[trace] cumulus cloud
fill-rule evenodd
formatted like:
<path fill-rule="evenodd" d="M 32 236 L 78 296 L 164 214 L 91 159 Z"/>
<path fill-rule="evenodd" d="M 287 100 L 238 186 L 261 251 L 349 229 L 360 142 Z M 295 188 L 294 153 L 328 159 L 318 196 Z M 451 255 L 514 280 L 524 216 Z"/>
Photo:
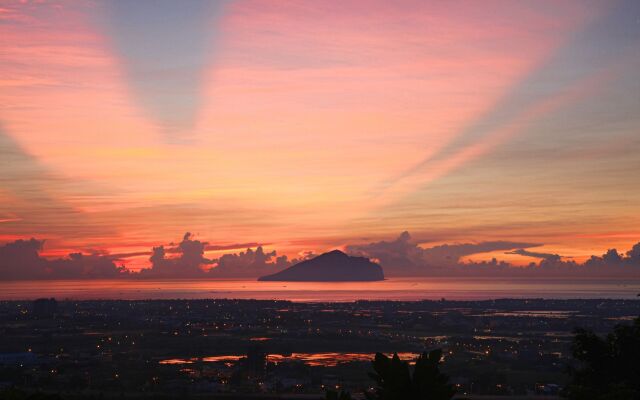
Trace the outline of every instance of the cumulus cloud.
<path fill-rule="evenodd" d="M 422 267 L 424 261 L 422 257 L 423 249 L 416 244 L 412 242 L 410 234 L 405 231 L 396 239 L 392 241 L 383 241 L 360 245 L 351 245 L 346 247 L 345 250 L 349 255 L 362 256 L 374 259 L 385 267 L 385 274 L 405 271 L 412 272 L 417 268 Z"/>
<path fill-rule="evenodd" d="M 150 258 L 151 268 L 141 270 L 140 277 L 161 278 L 256 278 L 264 274 L 276 272 L 291 265 L 286 256 L 277 256 L 276 251 L 265 252 L 262 246 L 258 245 L 256 250 L 249 248 L 244 252 L 225 254 L 217 259 L 209 259 L 205 257 L 205 251 L 232 249 L 239 248 L 240 244 L 224 245 L 214 245 L 194 239 L 190 233 L 186 233 L 180 243 L 176 246 L 171 245 L 168 249 L 163 246 L 154 247 Z M 256 243 L 245 243 L 244 245 L 253 245 Z"/>
<path fill-rule="evenodd" d="M 392 241 L 383 241 L 361 245 L 352 245 L 345 247 L 348 254 L 363 256 L 377 260 L 383 267 L 387 276 L 403 276 L 421 275 L 437 271 L 446 272 L 450 271 L 452 266 L 456 266 L 460 263 L 460 259 L 465 256 L 499 250 L 507 250 L 539 246 L 539 244 L 507 241 L 494 241 L 477 243 L 447 244 L 427 248 L 423 248 L 413 242 L 409 233 L 405 231 L 396 239 Z"/>
<path fill-rule="evenodd" d="M 29 240 L 17 240 L 0 247 L 0 277 L 7 280 L 16 279 L 28 279 L 29 276 L 33 279 L 42 279 L 45 268 L 46 260 L 40 257 L 39 253 L 42 248 L 44 242 L 32 238 Z"/>
<path fill-rule="evenodd" d="M 34 239 L 13 241 L 0 246 L 0 280 L 133 278 L 174 279 L 184 278 L 203 279 L 231 278 L 250 279 L 277 272 L 306 259 L 316 256 L 311 252 L 303 254 L 299 259 L 288 259 L 286 255 L 278 256 L 276 251 L 265 251 L 261 245 L 238 253 L 225 254 L 216 259 L 205 258 L 205 252 L 212 249 L 237 248 L 238 245 L 212 245 L 207 242 L 194 239 L 190 233 L 186 233 L 178 244 L 154 247 L 151 251 L 111 254 L 94 250 L 88 254 L 72 253 L 63 258 L 49 260 L 40 255 L 45 241 Z M 540 244 L 509 241 L 491 241 L 475 243 L 447 244 L 429 247 L 423 247 L 414 242 L 408 232 L 403 232 L 394 240 L 347 246 L 344 250 L 351 255 L 367 257 L 381 264 L 387 276 L 475 276 L 514 277 L 519 276 L 568 278 L 577 276 L 594 277 L 615 277 L 638 276 L 640 272 L 640 242 L 625 253 L 611 248 L 600 256 L 594 255 L 582 264 L 555 254 L 527 250 Z M 477 262 L 464 262 L 463 258 L 470 255 L 502 250 L 514 254 L 541 259 L 523 267 L 495 259 Z M 116 265 L 116 261 L 145 254 L 149 255 L 150 267 L 142 270 L 138 273 L 131 272 L 121 265 Z"/>
<path fill-rule="evenodd" d="M 217 261 L 217 265 L 210 270 L 210 275 L 214 277 L 229 278 L 252 278 L 277 272 L 292 265 L 285 254 L 278 257 L 276 251 L 265 252 L 260 245 L 255 251 L 250 248 L 243 252 L 236 254 L 226 254 L 220 257 Z"/>
<path fill-rule="evenodd" d="M 630 263 L 640 264 L 640 242 L 634 245 L 626 254 L 628 259 Z"/>
<path fill-rule="evenodd" d="M 79 279 L 110 279 L 127 277 L 161 279 L 200 278 L 256 278 L 262 275 L 277 272 L 299 261 L 296 259 L 290 260 L 285 256 L 277 256 L 276 251 L 267 252 L 257 243 L 214 245 L 195 239 L 191 233 L 187 232 L 178 244 L 160 245 L 148 251 L 141 251 L 110 254 L 100 250 L 85 250 L 85 253 L 71 253 L 67 257 L 50 260 L 40 256 L 44 243 L 41 239 L 18 240 L 0 246 L 0 280 Z M 143 269 L 138 273 L 128 271 L 125 267 L 115 263 L 127 258 L 149 254 L 150 267 Z M 217 259 L 207 259 L 204 252 L 236 249 L 242 246 L 255 246 L 256 250 L 249 248 L 243 252 L 223 255 Z"/>
<path fill-rule="evenodd" d="M 125 277 L 129 275 L 128 270 L 123 266 L 117 266 L 111 258 L 98 255 L 85 255 L 81 253 L 71 253 L 68 257 L 49 261 L 47 263 L 45 274 L 59 279 L 109 279 Z"/>
<path fill-rule="evenodd" d="M 425 260 L 434 265 L 457 265 L 462 257 L 476 254 L 502 250 L 506 250 L 521 247 L 533 247 L 540 246 L 540 244 L 519 242 L 503 241 L 487 241 L 489 242 L 456 244 L 451 245 L 446 244 L 425 249 L 423 253 Z"/>
<path fill-rule="evenodd" d="M 170 258 L 166 256 L 167 252 L 163 246 L 154 247 L 150 258 L 151 268 L 140 270 L 141 277 L 167 278 L 196 278 L 204 276 L 205 271 L 202 267 L 213 262 L 204 257 L 204 251 L 208 243 L 197 240 L 193 240 L 191 233 L 187 232 L 183 237 L 183 240 L 177 245 L 176 250 L 179 255 L 178 257 Z"/>
<path fill-rule="evenodd" d="M 80 253 L 72 253 L 68 257 L 52 260 L 48 260 L 40 256 L 44 241 L 33 239 L 26 240 L 18 240 L 6 244 L 0 247 L 0 279 L 7 280 L 52 279 L 95 279 L 118 278 L 130 275 L 124 266 L 117 266 L 110 257 L 99 255 L 84 255 Z"/>
<path fill-rule="evenodd" d="M 404 232 L 394 241 L 383 241 L 361 245 L 352 245 L 345 247 L 348 253 L 374 259 L 382 265 L 387 276 L 534 276 L 561 277 L 585 276 L 598 277 L 635 276 L 640 273 L 640 243 L 636 244 L 624 255 L 613 248 L 600 256 L 593 256 L 584 263 L 577 263 L 572 260 L 565 261 L 561 255 L 531 251 L 527 249 L 541 244 L 506 241 L 497 241 L 457 244 L 448 244 L 424 248 L 413 242 L 408 232 Z M 508 249 L 508 254 L 517 254 L 541 259 L 539 263 L 532 263 L 523 267 L 495 259 L 477 262 L 461 262 L 463 257 L 470 255 Z"/>

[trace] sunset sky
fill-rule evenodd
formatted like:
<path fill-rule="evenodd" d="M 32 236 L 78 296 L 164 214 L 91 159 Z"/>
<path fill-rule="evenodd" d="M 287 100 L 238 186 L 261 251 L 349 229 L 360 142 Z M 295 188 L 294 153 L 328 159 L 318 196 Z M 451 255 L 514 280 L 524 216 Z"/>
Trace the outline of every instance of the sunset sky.
<path fill-rule="evenodd" d="M 640 1 L 624 1 L 280 1 L 16 1 L 0 0 L 0 243 L 33 237 L 46 240 L 43 254 L 54 257 L 77 251 L 88 253 L 134 253 L 181 240 L 185 231 L 222 249 L 210 253 L 234 252 L 261 244 L 291 257 L 364 243 L 395 239 L 404 230 L 422 245 L 511 241 L 541 244 L 534 251 L 560 254 L 580 261 L 613 247 L 625 252 L 640 240 Z M 494 257 L 526 265 L 532 258 L 499 250 L 470 257 L 476 261 Z M 124 257 L 130 268 L 146 267 L 148 254 Z"/>

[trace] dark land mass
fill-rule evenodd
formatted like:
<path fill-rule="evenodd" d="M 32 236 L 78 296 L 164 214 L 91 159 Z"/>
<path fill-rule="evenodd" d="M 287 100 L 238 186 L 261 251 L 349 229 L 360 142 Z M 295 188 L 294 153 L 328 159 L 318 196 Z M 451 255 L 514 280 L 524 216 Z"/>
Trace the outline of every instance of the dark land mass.
<path fill-rule="evenodd" d="M 335 250 L 320 255 L 312 259 L 301 262 L 275 274 L 259 277 L 259 281 L 323 282 L 374 281 L 384 280 L 384 274 L 381 266 L 364 257 L 358 257 L 350 256 L 339 250 Z"/>
<path fill-rule="evenodd" d="M 599 336 L 610 332 L 616 324 L 630 324 L 640 313 L 640 300 L 576 300 L 510 299 L 479 301 L 361 301 L 345 303 L 303 303 L 283 301 L 230 300 L 204 300 L 0 301 L 0 390 L 40 391 L 61 394 L 64 399 L 85 398 L 244 398 L 323 398 L 327 388 L 344 388 L 360 398 L 371 386 L 372 359 L 376 352 L 399 353 L 403 359 L 410 359 L 421 352 L 440 348 L 443 352 L 442 370 L 449 375 L 461 398 L 474 398 L 555 395 L 567 384 L 567 367 L 576 363 L 571 354 L 571 345 L 576 327 L 592 328 Z"/>

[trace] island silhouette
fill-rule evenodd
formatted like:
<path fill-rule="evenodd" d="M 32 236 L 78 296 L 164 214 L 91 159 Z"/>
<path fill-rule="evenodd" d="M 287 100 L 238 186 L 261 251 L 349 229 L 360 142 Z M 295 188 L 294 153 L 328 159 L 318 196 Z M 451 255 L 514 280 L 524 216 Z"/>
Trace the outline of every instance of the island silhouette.
<path fill-rule="evenodd" d="M 371 281 L 377 281 L 384 280 L 384 273 L 381 266 L 364 257 L 350 256 L 339 250 L 335 250 L 322 254 L 312 259 L 303 261 L 292 266 L 280 272 L 258 278 L 259 281 L 328 282 Z"/>

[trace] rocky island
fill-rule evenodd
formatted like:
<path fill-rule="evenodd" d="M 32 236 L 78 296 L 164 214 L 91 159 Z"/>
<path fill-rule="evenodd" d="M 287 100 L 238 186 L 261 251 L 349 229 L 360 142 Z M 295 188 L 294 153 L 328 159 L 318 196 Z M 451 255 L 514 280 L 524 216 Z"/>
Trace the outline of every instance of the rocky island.
<path fill-rule="evenodd" d="M 384 274 L 381 266 L 364 257 L 360 257 L 350 256 L 339 250 L 335 250 L 330 252 L 324 253 L 312 259 L 300 262 L 284 270 L 277 273 L 260 277 L 259 281 L 325 282 L 358 281 L 377 281 L 384 280 Z"/>

